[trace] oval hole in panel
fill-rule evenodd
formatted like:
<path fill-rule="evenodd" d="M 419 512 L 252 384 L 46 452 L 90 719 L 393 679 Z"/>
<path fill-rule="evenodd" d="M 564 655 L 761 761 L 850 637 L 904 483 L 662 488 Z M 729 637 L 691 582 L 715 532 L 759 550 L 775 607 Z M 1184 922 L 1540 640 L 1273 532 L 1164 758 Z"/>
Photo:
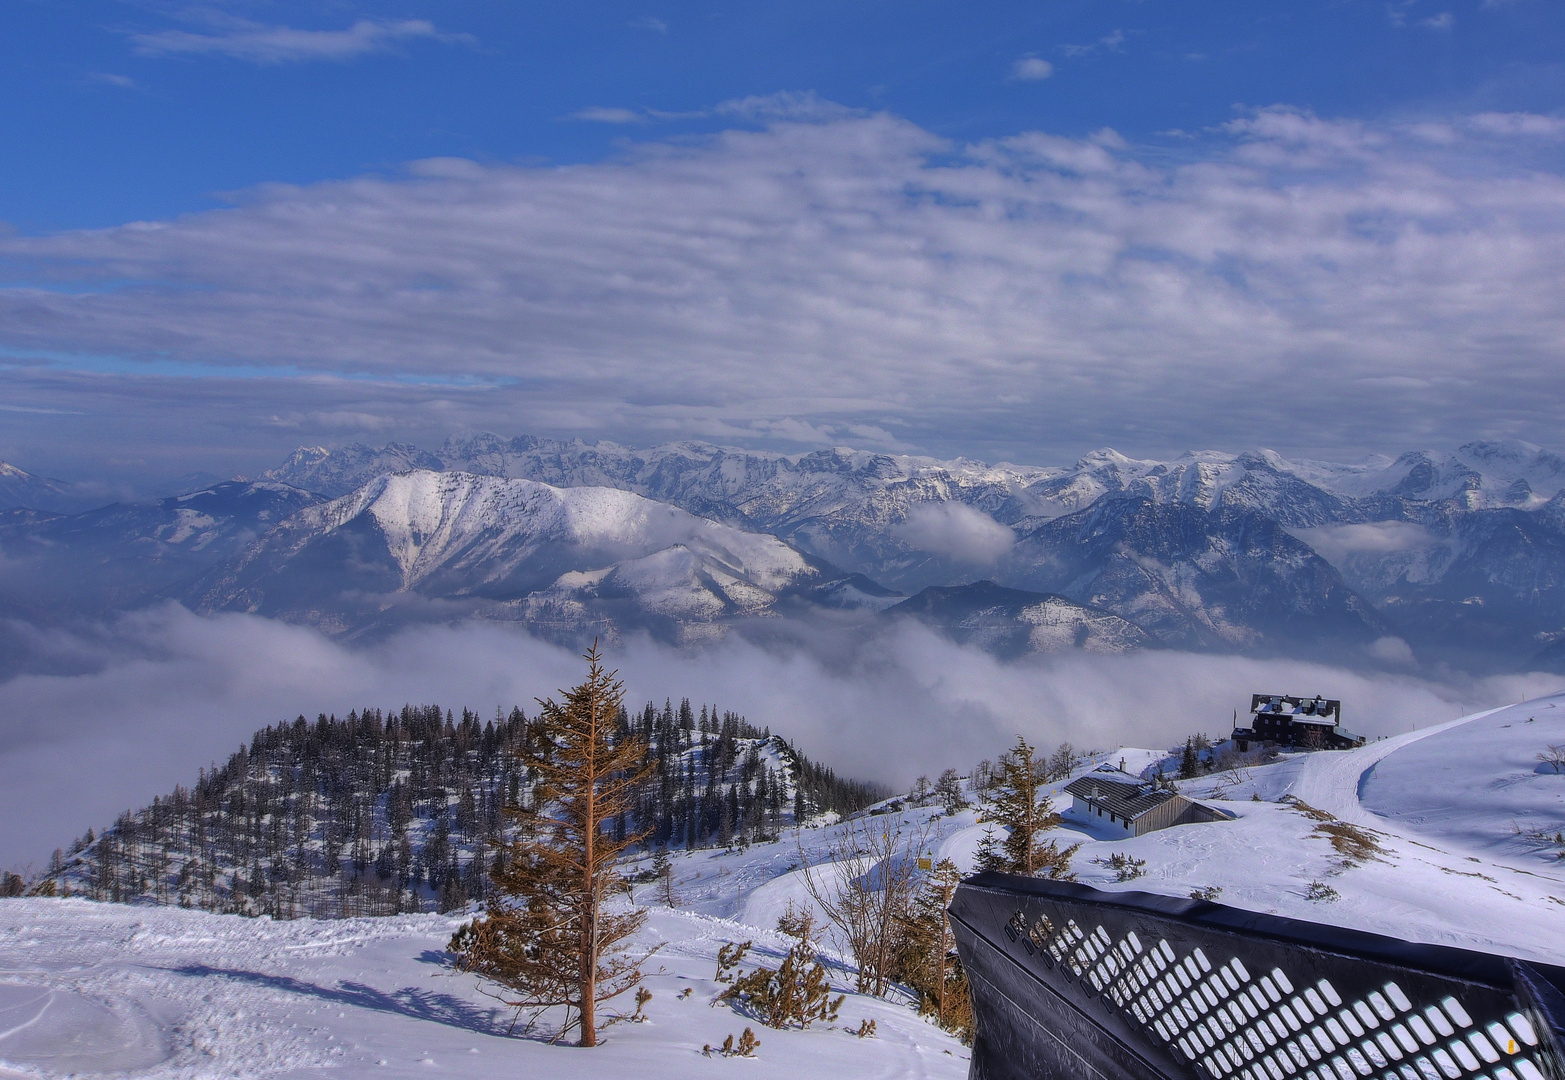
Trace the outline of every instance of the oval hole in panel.
<path fill-rule="evenodd" d="M 1506 1023 L 1510 1028 L 1525 1045 L 1534 1046 L 1538 1045 L 1538 1039 L 1531 1023 L 1526 1017 L 1519 1013 L 1512 1013 L 1505 1016 Z"/>

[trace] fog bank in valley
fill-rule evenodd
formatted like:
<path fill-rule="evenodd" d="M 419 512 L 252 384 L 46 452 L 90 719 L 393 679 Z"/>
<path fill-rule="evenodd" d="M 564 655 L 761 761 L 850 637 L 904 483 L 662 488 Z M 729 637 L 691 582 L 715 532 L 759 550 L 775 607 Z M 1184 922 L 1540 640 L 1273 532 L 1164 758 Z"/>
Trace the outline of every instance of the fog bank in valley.
<path fill-rule="evenodd" d="M 4 638 L 27 656 L 23 669 L 0 682 L 0 868 L 42 867 L 52 849 L 197 775 L 198 768 L 225 757 L 261 726 L 302 715 L 430 702 L 491 716 L 496 707 L 524 706 L 578 680 L 583 666 L 575 653 L 505 626 L 479 623 L 412 629 L 373 645 L 349 646 L 306 628 L 246 615 L 198 616 L 172 605 L 66 631 L 7 624 Z M 1475 680 L 1339 669 L 1313 663 L 1152 651 L 1113 657 L 1073 652 L 1007 663 L 907 622 L 851 642 L 757 644 L 738 638 L 686 652 L 638 638 L 608 650 L 633 704 L 682 697 L 736 711 L 786 737 L 842 773 L 901 786 L 916 776 L 995 755 L 1018 733 L 1047 747 L 1066 739 L 1081 747 L 1167 746 L 1195 731 L 1223 734 L 1252 691 L 1323 694 L 1344 699 L 1347 726 L 1371 736 L 1390 734 L 1557 689 L 1560 677 L 1536 673 Z"/>

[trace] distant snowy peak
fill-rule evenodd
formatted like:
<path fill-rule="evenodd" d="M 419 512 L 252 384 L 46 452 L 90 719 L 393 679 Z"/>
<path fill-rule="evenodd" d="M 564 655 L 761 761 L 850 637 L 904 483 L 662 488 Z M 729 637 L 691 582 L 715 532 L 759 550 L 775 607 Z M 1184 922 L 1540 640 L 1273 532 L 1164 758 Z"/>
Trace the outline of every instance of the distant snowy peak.
<path fill-rule="evenodd" d="M 1508 506 L 1534 510 L 1565 488 L 1565 458 L 1521 442 L 1472 442 L 1451 453 L 1422 451 L 1346 464 L 1288 458 L 1266 449 L 1237 453 L 1191 451 L 1169 460 L 1135 459 L 1108 448 L 1093 451 L 1065 468 L 885 454 L 841 448 L 789 455 L 684 441 L 644 449 L 522 436 L 506 438 L 487 433 L 449 440 L 434 454 L 397 442 L 376 450 L 358 443 L 338 450 L 303 448 L 265 476 L 335 496 L 355 489 L 374 476 L 413 469 L 443 470 L 538 481 L 561 487 L 610 487 L 630 491 L 721 520 L 791 536 L 793 531 L 824 520 L 849 520 L 862 526 L 894 527 L 920 502 L 961 501 L 1009 525 L 1046 520 L 1077 512 L 1106 496 L 1182 503 L 1210 510 L 1222 504 L 1266 513 L 1291 527 L 1307 527 L 1348 514 L 1354 501 L 1395 499 L 1451 503 L 1461 510 Z"/>
<path fill-rule="evenodd" d="M 449 439 L 434 455 L 405 444 L 302 450 L 271 476 L 328 493 L 347 480 L 400 474 L 421 461 L 422 471 L 638 495 L 746 534 L 769 533 L 788 548 L 902 594 L 986 577 L 1012 588 L 1056 593 L 1128 620 L 1166 646 L 1284 650 L 1298 643 L 1400 636 L 1419 654 L 1528 656 L 1565 635 L 1557 614 L 1565 600 L 1565 460 L 1548 450 L 1518 442 L 1472 442 L 1448 453 L 1421 451 L 1341 465 L 1258 450 L 1236 453 L 1192 451 L 1167 460 L 1134 458 L 1105 447 L 1065 467 L 1041 467 L 884 454 L 840 448 L 791 455 L 728 448 L 692 440 L 638 450 L 616 444 L 483 435 Z M 520 597 L 534 592 L 604 607 L 628 592 L 648 596 L 628 565 L 679 544 L 722 571 L 689 570 L 689 579 L 710 593 L 700 604 L 748 611 L 741 589 L 713 588 L 727 573 L 777 596 L 756 555 L 718 555 L 733 545 L 706 527 L 658 546 L 578 558 L 595 540 L 560 540 L 532 550 L 520 538 L 546 534 L 545 521 L 569 518 L 563 495 L 532 495 L 467 479 L 430 504 L 455 517 L 427 518 L 385 495 L 386 560 L 398 587 L 424 588 L 425 575 L 468 575 L 470 588 Z M 815 600 L 874 610 L 891 599 L 845 583 L 834 590 L 811 586 Z M 563 572 L 608 571 L 596 580 L 554 584 Z M 359 485 L 356 498 L 374 501 L 391 489 Z M 525 527 L 513 523 L 506 499 L 527 508 Z M 539 555 L 568 549 L 575 553 L 555 563 Z M 668 575 L 679 558 L 653 560 Z"/>
<path fill-rule="evenodd" d="M 565 637 L 595 628 L 613 634 L 659 619 L 666 628 L 769 613 L 780 599 L 832 581 L 830 568 L 771 536 L 746 532 L 628 492 L 604 487 L 558 488 L 538 481 L 418 469 L 374 478 L 352 494 L 301 511 L 262 540 L 208 592 L 204 607 L 261 611 L 332 626 L 357 627 L 438 604 L 451 615 L 470 614 L 525 621 Z"/>
<path fill-rule="evenodd" d="M 566 545 L 616 561 L 681 547 L 751 578 L 764 587 L 781 588 L 798 578 L 818 572 L 802 555 L 774 537 L 743 532 L 623 490 L 599 487 L 560 488 L 529 480 L 418 470 L 376 478 L 354 493 L 300 515 L 294 528 L 330 531 L 366 514 L 376 521 L 390 551 L 410 585 L 458 557 L 473 562 L 508 553 L 507 562 L 546 545 Z"/>
<path fill-rule="evenodd" d="M 1133 624 L 1105 610 L 1087 607 L 1063 596 L 1006 588 L 986 580 L 958 586 L 926 588 L 911 598 L 888 609 L 888 614 L 913 617 L 963 643 L 974 644 L 1001 656 L 1056 652 L 1075 648 L 1097 653 L 1120 653 L 1156 644 L 1150 636 Z"/>
<path fill-rule="evenodd" d="M 321 447 L 300 447 L 280 466 L 262 473 L 262 479 L 277 481 L 300 487 L 331 497 L 346 495 L 378 476 L 415 469 L 443 470 L 447 467 L 439 458 L 410 444 L 392 443 L 377 449 L 358 443 L 331 450 Z"/>
<path fill-rule="evenodd" d="M 1551 451 L 1520 441 L 1476 441 L 1462 445 L 1455 452 L 1411 451 L 1393 459 L 1378 458 L 1356 465 L 1333 465 L 1315 462 L 1290 463 L 1287 469 L 1304 479 L 1348 498 L 1392 497 L 1425 502 L 1450 502 L 1462 509 L 1473 510 L 1500 507 L 1535 509 L 1565 489 L 1565 459 Z"/>
<path fill-rule="evenodd" d="M 37 476 L 4 461 L 0 461 L 0 510 L 22 507 L 49 512 L 67 512 L 83 508 L 81 499 L 73 495 L 68 485 L 60 481 Z"/>

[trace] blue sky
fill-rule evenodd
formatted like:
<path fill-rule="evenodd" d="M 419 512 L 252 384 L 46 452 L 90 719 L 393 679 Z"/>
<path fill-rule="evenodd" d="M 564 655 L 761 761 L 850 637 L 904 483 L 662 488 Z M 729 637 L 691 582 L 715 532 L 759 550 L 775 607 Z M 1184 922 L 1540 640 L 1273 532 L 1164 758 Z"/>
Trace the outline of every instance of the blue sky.
<path fill-rule="evenodd" d="M 799 450 L 827 443 L 1050 462 L 1108 443 L 1133 453 L 1263 444 L 1337 457 L 1493 436 L 1549 441 L 1565 392 L 1558 365 L 1565 315 L 1557 285 L 1565 100 L 1565 19 L 1549 0 L 1236 3 L 487 4 L 55 2 L 15 0 L 0 19 L 0 364 L 0 457 L 43 472 L 140 476 L 261 468 L 293 444 L 398 437 L 429 443 L 473 427 L 638 441 L 694 436 Z M 1278 400 L 1328 418 L 1301 428 L 1262 421 L 1252 403 Z"/>
<path fill-rule="evenodd" d="M 803 90 L 849 106 L 890 110 L 937 134 L 964 141 L 1038 128 L 1077 136 L 1106 126 L 1177 154 L 1180 140 L 1162 133 L 1195 130 L 1231 119 L 1237 107 L 1288 104 L 1336 117 L 1437 116 L 1453 111 L 1553 111 L 1565 89 L 1565 21 L 1547 0 L 1281 3 L 1203 2 L 618 4 L 442 3 L 426 9 L 399 4 L 271 2 L 216 4 L 18 1 L 8 5 L 0 51 L 0 128 L 11 151 L 0 166 L 0 218 L 25 231 L 110 225 L 215 206 L 221 193 L 265 182 L 304 183 L 386 169 L 412 159 L 453 155 L 500 161 L 583 162 L 613 153 L 622 140 L 715 130 L 722 118 L 662 116 L 703 112 L 725 100 Z M 595 110 L 638 114 L 638 124 L 573 119 Z M 293 43 L 264 41 L 284 27 L 301 32 Z M 372 31 L 341 40 L 357 23 Z"/>

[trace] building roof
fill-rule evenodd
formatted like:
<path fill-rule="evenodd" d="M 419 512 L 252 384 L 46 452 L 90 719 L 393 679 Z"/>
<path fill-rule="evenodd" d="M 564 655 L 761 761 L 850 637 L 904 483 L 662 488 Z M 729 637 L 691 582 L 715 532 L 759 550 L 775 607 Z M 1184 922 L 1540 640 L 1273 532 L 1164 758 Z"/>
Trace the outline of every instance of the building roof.
<path fill-rule="evenodd" d="M 1257 717 L 1266 716 L 1287 719 L 1295 723 L 1335 725 L 1341 722 L 1341 701 L 1336 699 L 1325 699 L 1317 695 L 1312 699 L 1283 695 L 1253 694 L 1251 712 Z"/>
<path fill-rule="evenodd" d="M 1177 796 L 1175 792 L 1159 788 L 1148 782 L 1107 765 L 1065 784 L 1064 790 L 1072 795 L 1094 803 L 1123 820 L 1132 821 Z"/>

